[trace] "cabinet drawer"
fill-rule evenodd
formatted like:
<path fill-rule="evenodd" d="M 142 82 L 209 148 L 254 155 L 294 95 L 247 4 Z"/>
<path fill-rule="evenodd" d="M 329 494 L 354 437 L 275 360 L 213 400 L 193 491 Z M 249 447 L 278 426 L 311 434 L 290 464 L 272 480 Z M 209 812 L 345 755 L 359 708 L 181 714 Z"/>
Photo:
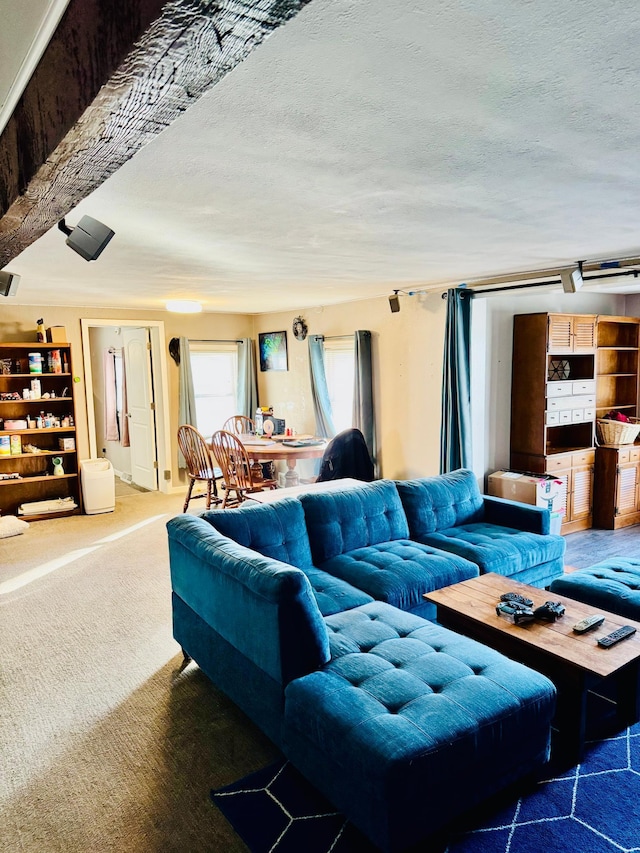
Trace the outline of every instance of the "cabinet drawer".
<path fill-rule="evenodd" d="M 596 415 L 596 411 L 595 408 L 585 408 L 584 411 L 584 420 L 586 421 L 595 420 Z"/>
<path fill-rule="evenodd" d="M 567 398 L 549 398 L 547 401 L 547 411 L 554 411 L 558 412 L 562 409 L 567 407 Z"/>
<path fill-rule="evenodd" d="M 564 470 L 570 468 L 572 464 L 572 459 L 571 455 L 557 455 L 548 457 L 546 458 L 546 473 L 553 473 L 560 470 Z"/>
<path fill-rule="evenodd" d="M 630 449 L 618 450 L 618 464 L 630 463 L 630 453 L 631 453 Z"/>
<path fill-rule="evenodd" d="M 596 400 L 595 399 L 595 395 L 580 395 L 572 397 L 573 404 L 572 402 L 573 407 L 595 407 Z"/>
<path fill-rule="evenodd" d="M 574 383 L 570 381 L 557 381 L 548 383 L 546 387 L 546 394 L 547 398 L 552 398 L 565 396 L 569 396 L 573 393 L 573 387 Z"/>
<path fill-rule="evenodd" d="M 547 426 L 559 425 L 560 421 L 559 416 L 559 412 L 555 411 L 549 412 L 549 411 L 545 413 L 545 422 Z"/>
<path fill-rule="evenodd" d="M 573 395 L 569 397 L 547 398 L 547 411 L 560 411 L 566 409 L 582 409 L 595 406 L 595 395 Z"/>
<path fill-rule="evenodd" d="M 595 394 L 596 386 L 595 379 L 588 380 L 584 380 L 574 381 L 572 384 L 572 394 Z"/>
<path fill-rule="evenodd" d="M 630 457 L 630 462 L 636 462 L 640 461 L 640 447 L 633 447 L 629 449 Z"/>
<path fill-rule="evenodd" d="M 583 451 L 577 452 L 571 455 L 571 463 L 573 467 L 593 464 L 595 460 L 595 450 L 591 449 Z"/>
<path fill-rule="evenodd" d="M 584 409 L 578 408 L 571 410 L 572 418 L 572 423 L 578 423 L 584 421 Z"/>
<path fill-rule="evenodd" d="M 572 423 L 572 410 L 568 409 L 569 410 L 564 410 L 559 412 L 559 423 L 562 424 Z"/>

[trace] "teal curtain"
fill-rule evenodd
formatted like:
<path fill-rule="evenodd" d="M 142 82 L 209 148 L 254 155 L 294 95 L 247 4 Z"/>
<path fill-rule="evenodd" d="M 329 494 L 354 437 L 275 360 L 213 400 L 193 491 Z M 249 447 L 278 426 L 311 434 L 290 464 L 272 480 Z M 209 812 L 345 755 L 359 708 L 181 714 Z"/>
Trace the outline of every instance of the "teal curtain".
<path fill-rule="evenodd" d="M 470 339 L 472 294 L 464 288 L 447 290 L 442 397 L 440 465 L 440 473 L 445 473 L 461 468 L 472 468 L 472 440 L 470 386 Z"/>
<path fill-rule="evenodd" d="M 194 390 L 190 357 L 189 339 L 185 337 L 179 337 L 179 425 L 190 424 L 197 428 L 197 422 Z M 180 450 L 178 450 L 178 462 L 179 468 L 186 468 L 186 463 Z"/>
<path fill-rule="evenodd" d="M 355 370 L 353 416 L 353 426 L 361 431 L 365 439 L 374 467 L 377 477 L 376 442 L 376 435 L 374 411 L 372 353 L 372 336 L 369 330 L 357 330 L 355 334 Z"/>
<path fill-rule="evenodd" d="M 256 363 L 254 341 L 250 338 L 246 338 L 239 341 L 237 345 L 238 357 L 238 376 L 237 393 L 238 413 L 254 419 L 256 410 L 258 406 L 258 397 Z"/>
<path fill-rule="evenodd" d="M 308 336 L 311 391 L 316 423 L 316 436 L 331 438 L 337 433 L 334 426 L 324 364 L 324 349 L 323 336 Z"/>

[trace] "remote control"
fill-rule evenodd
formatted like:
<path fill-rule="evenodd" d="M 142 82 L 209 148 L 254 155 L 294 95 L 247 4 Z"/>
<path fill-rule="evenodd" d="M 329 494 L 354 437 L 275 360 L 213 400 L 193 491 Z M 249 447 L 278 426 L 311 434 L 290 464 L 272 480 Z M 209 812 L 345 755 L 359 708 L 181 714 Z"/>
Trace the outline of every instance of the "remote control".
<path fill-rule="evenodd" d="M 573 631 L 580 634 L 585 633 L 598 627 L 604 622 L 605 616 L 601 614 L 596 614 L 583 618 L 573 626 Z"/>
<path fill-rule="evenodd" d="M 533 606 L 533 601 L 530 599 L 525 597 L 520 594 L 513 592 L 508 592 L 500 595 L 500 601 L 507 602 L 515 604 L 519 604 L 525 607 L 529 607 L 529 608 Z"/>
<path fill-rule="evenodd" d="M 632 635 L 636 632 L 636 628 L 631 626 L 626 625 L 603 637 L 597 640 L 598 645 L 607 648 L 624 639 Z"/>

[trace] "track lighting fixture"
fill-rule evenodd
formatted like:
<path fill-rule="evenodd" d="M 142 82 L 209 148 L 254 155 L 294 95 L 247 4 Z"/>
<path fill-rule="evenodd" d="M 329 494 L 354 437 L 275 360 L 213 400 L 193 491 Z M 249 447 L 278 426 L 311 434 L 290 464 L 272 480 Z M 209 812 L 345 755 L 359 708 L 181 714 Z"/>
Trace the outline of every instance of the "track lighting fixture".
<path fill-rule="evenodd" d="M 583 281 L 582 270 L 583 262 L 581 261 L 575 266 L 561 270 L 560 276 L 564 292 L 567 293 L 575 293 L 582 287 Z"/>
<path fill-rule="evenodd" d="M 66 244 L 89 262 L 97 259 L 113 236 L 115 232 L 102 223 L 89 216 L 83 216 L 75 228 L 67 226 L 64 218 L 58 222 L 58 229 L 67 235 Z"/>
<path fill-rule="evenodd" d="M 389 297 L 390 309 L 392 313 L 396 313 L 400 311 L 400 303 L 399 294 L 402 293 L 409 296 L 413 296 L 417 292 L 411 291 L 405 291 L 397 289 Z"/>

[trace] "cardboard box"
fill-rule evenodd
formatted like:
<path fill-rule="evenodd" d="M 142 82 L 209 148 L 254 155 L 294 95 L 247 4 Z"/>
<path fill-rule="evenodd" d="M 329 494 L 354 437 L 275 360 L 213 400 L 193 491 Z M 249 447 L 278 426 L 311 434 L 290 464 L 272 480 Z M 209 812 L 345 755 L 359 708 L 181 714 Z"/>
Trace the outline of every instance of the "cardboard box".
<path fill-rule="evenodd" d="M 47 342 L 58 342 L 67 343 L 67 334 L 65 326 L 52 326 L 47 329 Z"/>
<path fill-rule="evenodd" d="M 488 493 L 493 496 L 500 497 L 545 508 L 562 515 L 566 513 L 567 481 L 566 477 L 554 477 L 550 475 L 531 475 L 505 471 L 498 471 L 488 476 Z"/>
<path fill-rule="evenodd" d="M 58 440 L 60 450 L 75 450 L 75 440 L 73 437 L 65 438 L 60 437 Z"/>

